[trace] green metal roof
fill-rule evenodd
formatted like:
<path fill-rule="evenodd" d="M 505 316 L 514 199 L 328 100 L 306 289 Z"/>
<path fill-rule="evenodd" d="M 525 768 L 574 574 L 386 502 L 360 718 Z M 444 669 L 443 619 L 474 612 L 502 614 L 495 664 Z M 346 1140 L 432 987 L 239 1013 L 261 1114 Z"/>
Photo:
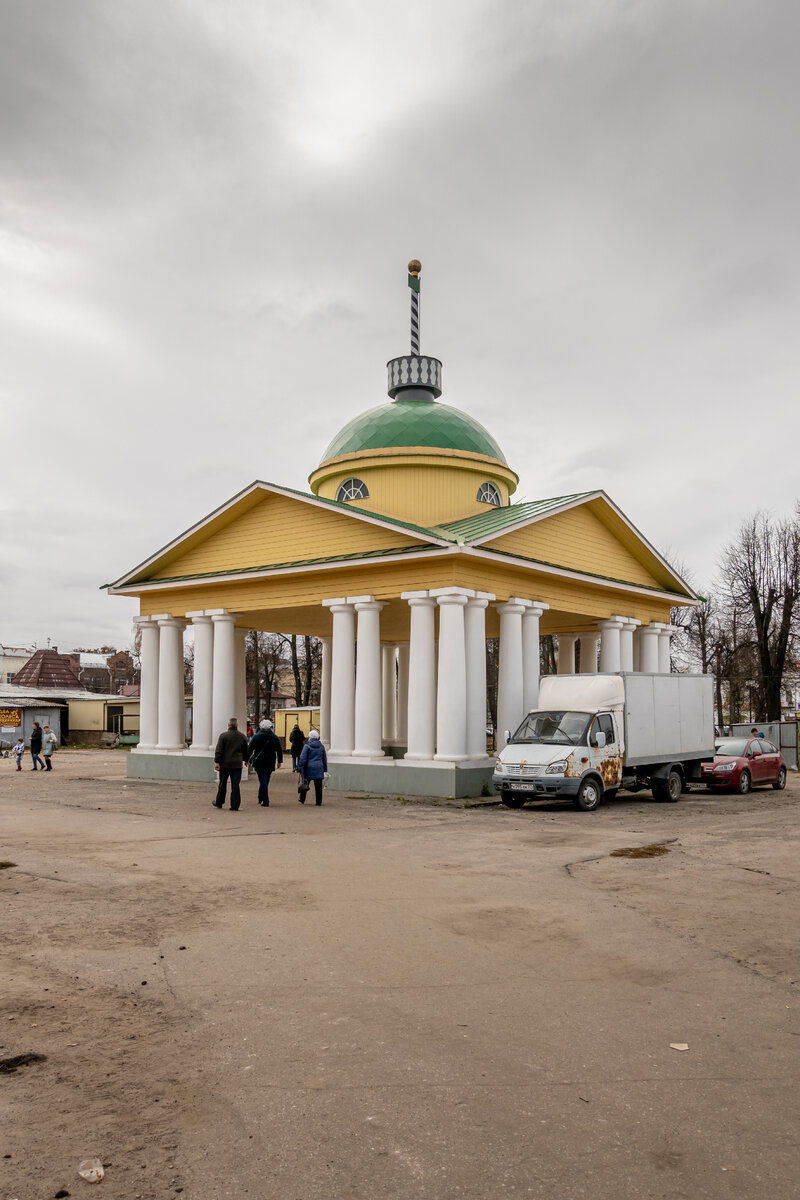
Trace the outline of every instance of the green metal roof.
<path fill-rule="evenodd" d="M 505 529 L 549 511 L 596 494 L 596 492 L 585 492 L 536 501 L 498 507 L 492 506 L 484 512 L 452 522 L 442 524 L 432 528 L 431 532 L 450 539 L 469 542 L 481 537 L 501 532 Z"/>
<path fill-rule="evenodd" d="M 340 562 L 421 552 L 438 549 L 433 544 L 417 544 L 410 546 L 406 546 L 383 549 L 352 552 L 329 556 L 315 557 L 302 560 L 291 560 L 279 563 L 259 564 L 238 568 L 216 570 L 176 576 L 138 580 L 142 584 L 153 583 L 158 585 L 189 581 L 195 579 L 207 579 L 248 574 L 253 572 L 304 567 Z M 115 586 L 114 584 L 105 584 L 100 590 Z"/>
<path fill-rule="evenodd" d="M 322 458 L 321 463 L 340 455 L 357 453 L 364 450 L 423 446 L 467 451 L 487 456 L 504 463 L 506 459 L 494 439 L 475 419 L 453 408 L 430 400 L 404 399 L 402 392 L 395 401 L 373 408 L 350 421 L 331 442 Z"/>

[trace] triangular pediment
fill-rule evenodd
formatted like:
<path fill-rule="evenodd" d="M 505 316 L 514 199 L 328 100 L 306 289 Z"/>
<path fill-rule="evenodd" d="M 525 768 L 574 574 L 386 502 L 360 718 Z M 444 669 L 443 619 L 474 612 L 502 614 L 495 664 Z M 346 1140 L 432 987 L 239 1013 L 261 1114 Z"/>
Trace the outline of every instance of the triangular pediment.
<path fill-rule="evenodd" d="M 527 515 L 521 512 L 519 522 L 495 533 L 490 531 L 469 540 L 469 544 L 535 561 L 637 585 L 666 591 L 696 599 L 689 587 L 604 493 L 595 492 L 552 508 Z"/>
<path fill-rule="evenodd" d="M 341 557 L 378 554 L 444 544 L 442 540 L 424 530 L 292 490 L 257 482 L 110 586 L 114 589 L 136 584 L 282 566 Z"/>

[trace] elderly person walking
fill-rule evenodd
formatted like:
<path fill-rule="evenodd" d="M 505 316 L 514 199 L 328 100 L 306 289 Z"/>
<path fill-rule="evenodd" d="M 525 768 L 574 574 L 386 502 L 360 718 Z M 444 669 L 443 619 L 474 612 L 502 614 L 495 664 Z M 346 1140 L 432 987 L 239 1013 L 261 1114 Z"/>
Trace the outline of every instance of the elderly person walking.
<path fill-rule="evenodd" d="M 313 782 L 317 807 L 322 804 L 323 781 L 327 770 L 327 757 L 325 748 L 320 739 L 318 731 L 311 729 L 306 743 L 301 752 L 298 766 L 302 779 Z M 301 803 L 305 803 L 305 794 L 301 791 L 298 797 Z"/>
<path fill-rule="evenodd" d="M 219 736 L 214 755 L 215 771 L 219 771 L 219 784 L 216 797 L 212 803 L 218 808 L 222 808 L 225 802 L 228 780 L 231 786 L 230 811 L 238 811 L 241 801 L 240 786 L 243 764 L 248 761 L 249 749 L 245 735 L 239 731 L 237 717 L 231 717 L 228 723 L 228 729 Z"/>
<path fill-rule="evenodd" d="M 43 752 L 47 771 L 52 771 L 52 756 L 57 744 L 57 738 L 48 725 L 45 725 L 43 729 Z"/>
<path fill-rule="evenodd" d="M 273 730 L 273 725 L 270 720 L 265 719 L 260 722 L 259 729 L 249 741 L 249 760 L 257 774 L 259 782 L 258 799 L 259 806 L 270 806 L 269 787 L 270 776 L 276 768 L 280 768 L 283 760 L 283 750 L 279 741 Z"/>

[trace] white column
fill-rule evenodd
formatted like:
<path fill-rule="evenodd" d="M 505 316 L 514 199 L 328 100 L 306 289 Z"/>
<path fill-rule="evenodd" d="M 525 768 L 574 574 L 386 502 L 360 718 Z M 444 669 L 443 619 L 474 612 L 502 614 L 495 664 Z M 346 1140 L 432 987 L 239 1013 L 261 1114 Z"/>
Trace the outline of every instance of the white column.
<path fill-rule="evenodd" d="M 599 669 L 601 673 L 618 673 L 621 669 L 621 631 L 623 627 L 623 621 L 617 617 L 612 617 L 607 620 L 598 622 L 598 627 L 601 632 Z"/>
<path fill-rule="evenodd" d="M 414 760 L 433 760 L 436 743 L 435 631 L 434 610 L 437 602 L 426 592 L 402 592 L 401 598 L 407 600 L 410 607 L 410 628 L 407 721 L 407 751 L 404 758 Z"/>
<path fill-rule="evenodd" d="M 475 594 L 460 588 L 433 589 L 430 594 L 435 597 L 439 608 L 439 630 L 436 719 L 437 731 L 435 760 L 462 761 L 467 757 L 467 690 L 465 630 L 464 611 L 469 598 Z"/>
<path fill-rule="evenodd" d="M 506 744 L 505 731 L 515 732 L 523 716 L 522 630 L 522 615 L 528 606 L 526 602 L 512 596 L 507 603 L 494 605 L 500 616 L 500 634 L 498 676 L 497 714 L 498 726 L 496 733 L 497 748 L 502 749 Z"/>
<path fill-rule="evenodd" d="M 159 629 L 157 617 L 139 617 L 134 620 L 141 630 L 140 678 L 140 740 L 135 750 L 143 752 L 154 751 L 158 741 L 159 652 Z"/>
<path fill-rule="evenodd" d="M 354 642 L 355 612 L 353 605 L 344 598 L 323 600 L 323 605 L 329 608 L 332 614 L 331 703 L 330 754 L 346 756 L 352 755 L 354 746 L 355 656 Z"/>
<path fill-rule="evenodd" d="M 637 628 L 634 632 L 633 639 L 633 671 L 638 673 L 641 669 L 641 628 Z"/>
<path fill-rule="evenodd" d="M 180 619 L 166 616 L 159 619 L 159 689 L 158 712 L 158 740 L 157 749 L 162 752 L 177 752 L 185 749 L 185 716 L 183 634 L 185 623 Z"/>
<path fill-rule="evenodd" d="M 522 649 L 523 683 L 522 706 L 524 714 L 538 706 L 540 671 L 540 650 L 539 637 L 540 633 L 539 622 L 543 612 L 549 609 L 549 604 L 534 600 L 525 611 L 522 618 Z"/>
<path fill-rule="evenodd" d="M 358 615 L 355 696 L 354 757 L 371 758 L 382 757 L 381 653 L 380 636 L 380 612 L 384 605 L 371 596 L 359 597 L 348 597 Z"/>
<path fill-rule="evenodd" d="M 246 650 L 247 629 L 234 628 L 235 652 L 234 666 L 235 674 L 235 705 L 234 714 L 237 718 L 239 731 L 246 734 L 247 720 Z"/>
<path fill-rule="evenodd" d="M 397 735 L 397 714 L 398 708 L 397 701 L 396 646 L 392 644 L 381 644 L 382 701 L 382 737 L 384 742 L 395 742 Z"/>
<path fill-rule="evenodd" d="M 599 634 L 581 634 L 579 638 L 580 642 L 580 673 L 597 673 L 598 652 Z"/>
<path fill-rule="evenodd" d="M 211 747 L 215 747 L 219 737 L 227 728 L 230 717 L 236 715 L 235 626 L 236 615 L 223 610 L 210 610 L 214 629 L 212 698 L 212 726 Z"/>
<path fill-rule="evenodd" d="M 192 741 L 189 753 L 206 754 L 213 749 L 212 740 L 212 692 L 213 670 L 213 627 L 212 618 L 203 611 L 186 613 L 187 617 L 191 618 L 194 629 L 194 654 L 192 720 Z"/>
<path fill-rule="evenodd" d="M 409 685 L 409 643 L 401 643 L 398 647 L 398 682 L 397 705 L 397 740 L 400 745 L 407 746 L 408 740 L 408 707 Z"/>
<path fill-rule="evenodd" d="M 558 633 L 557 674 L 575 674 L 575 646 L 577 639 L 576 635 Z"/>
<path fill-rule="evenodd" d="M 657 625 L 658 631 L 658 641 L 659 663 L 658 669 L 660 673 L 670 673 L 671 669 L 671 638 L 675 628 L 668 623 Z"/>
<path fill-rule="evenodd" d="M 622 616 L 623 627 L 620 634 L 620 645 L 621 671 L 631 673 L 634 669 L 634 632 L 641 622 L 636 619 Z"/>
<path fill-rule="evenodd" d="M 642 626 L 638 632 L 639 652 L 639 664 L 637 669 L 644 673 L 659 673 L 659 630 L 656 624 L 651 624 Z"/>
<path fill-rule="evenodd" d="M 471 759 L 486 759 L 486 646 L 485 611 L 490 600 L 496 599 L 493 593 L 478 593 L 468 599 L 464 614 L 466 662 L 466 754 Z"/>
<path fill-rule="evenodd" d="M 332 637 L 321 638 L 322 647 L 321 691 L 320 698 L 320 738 L 326 747 L 330 747 L 331 723 L 331 675 Z"/>

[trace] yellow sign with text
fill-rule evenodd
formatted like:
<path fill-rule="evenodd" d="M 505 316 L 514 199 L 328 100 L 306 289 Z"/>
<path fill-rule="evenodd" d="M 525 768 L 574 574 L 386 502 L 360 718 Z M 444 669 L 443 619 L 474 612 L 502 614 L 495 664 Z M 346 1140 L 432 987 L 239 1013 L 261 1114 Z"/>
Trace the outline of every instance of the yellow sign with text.
<path fill-rule="evenodd" d="M 5 727 L 17 727 L 21 725 L 22 721 L 22 711 L 18 708 L 0 708 L 0 726 Z"/>

